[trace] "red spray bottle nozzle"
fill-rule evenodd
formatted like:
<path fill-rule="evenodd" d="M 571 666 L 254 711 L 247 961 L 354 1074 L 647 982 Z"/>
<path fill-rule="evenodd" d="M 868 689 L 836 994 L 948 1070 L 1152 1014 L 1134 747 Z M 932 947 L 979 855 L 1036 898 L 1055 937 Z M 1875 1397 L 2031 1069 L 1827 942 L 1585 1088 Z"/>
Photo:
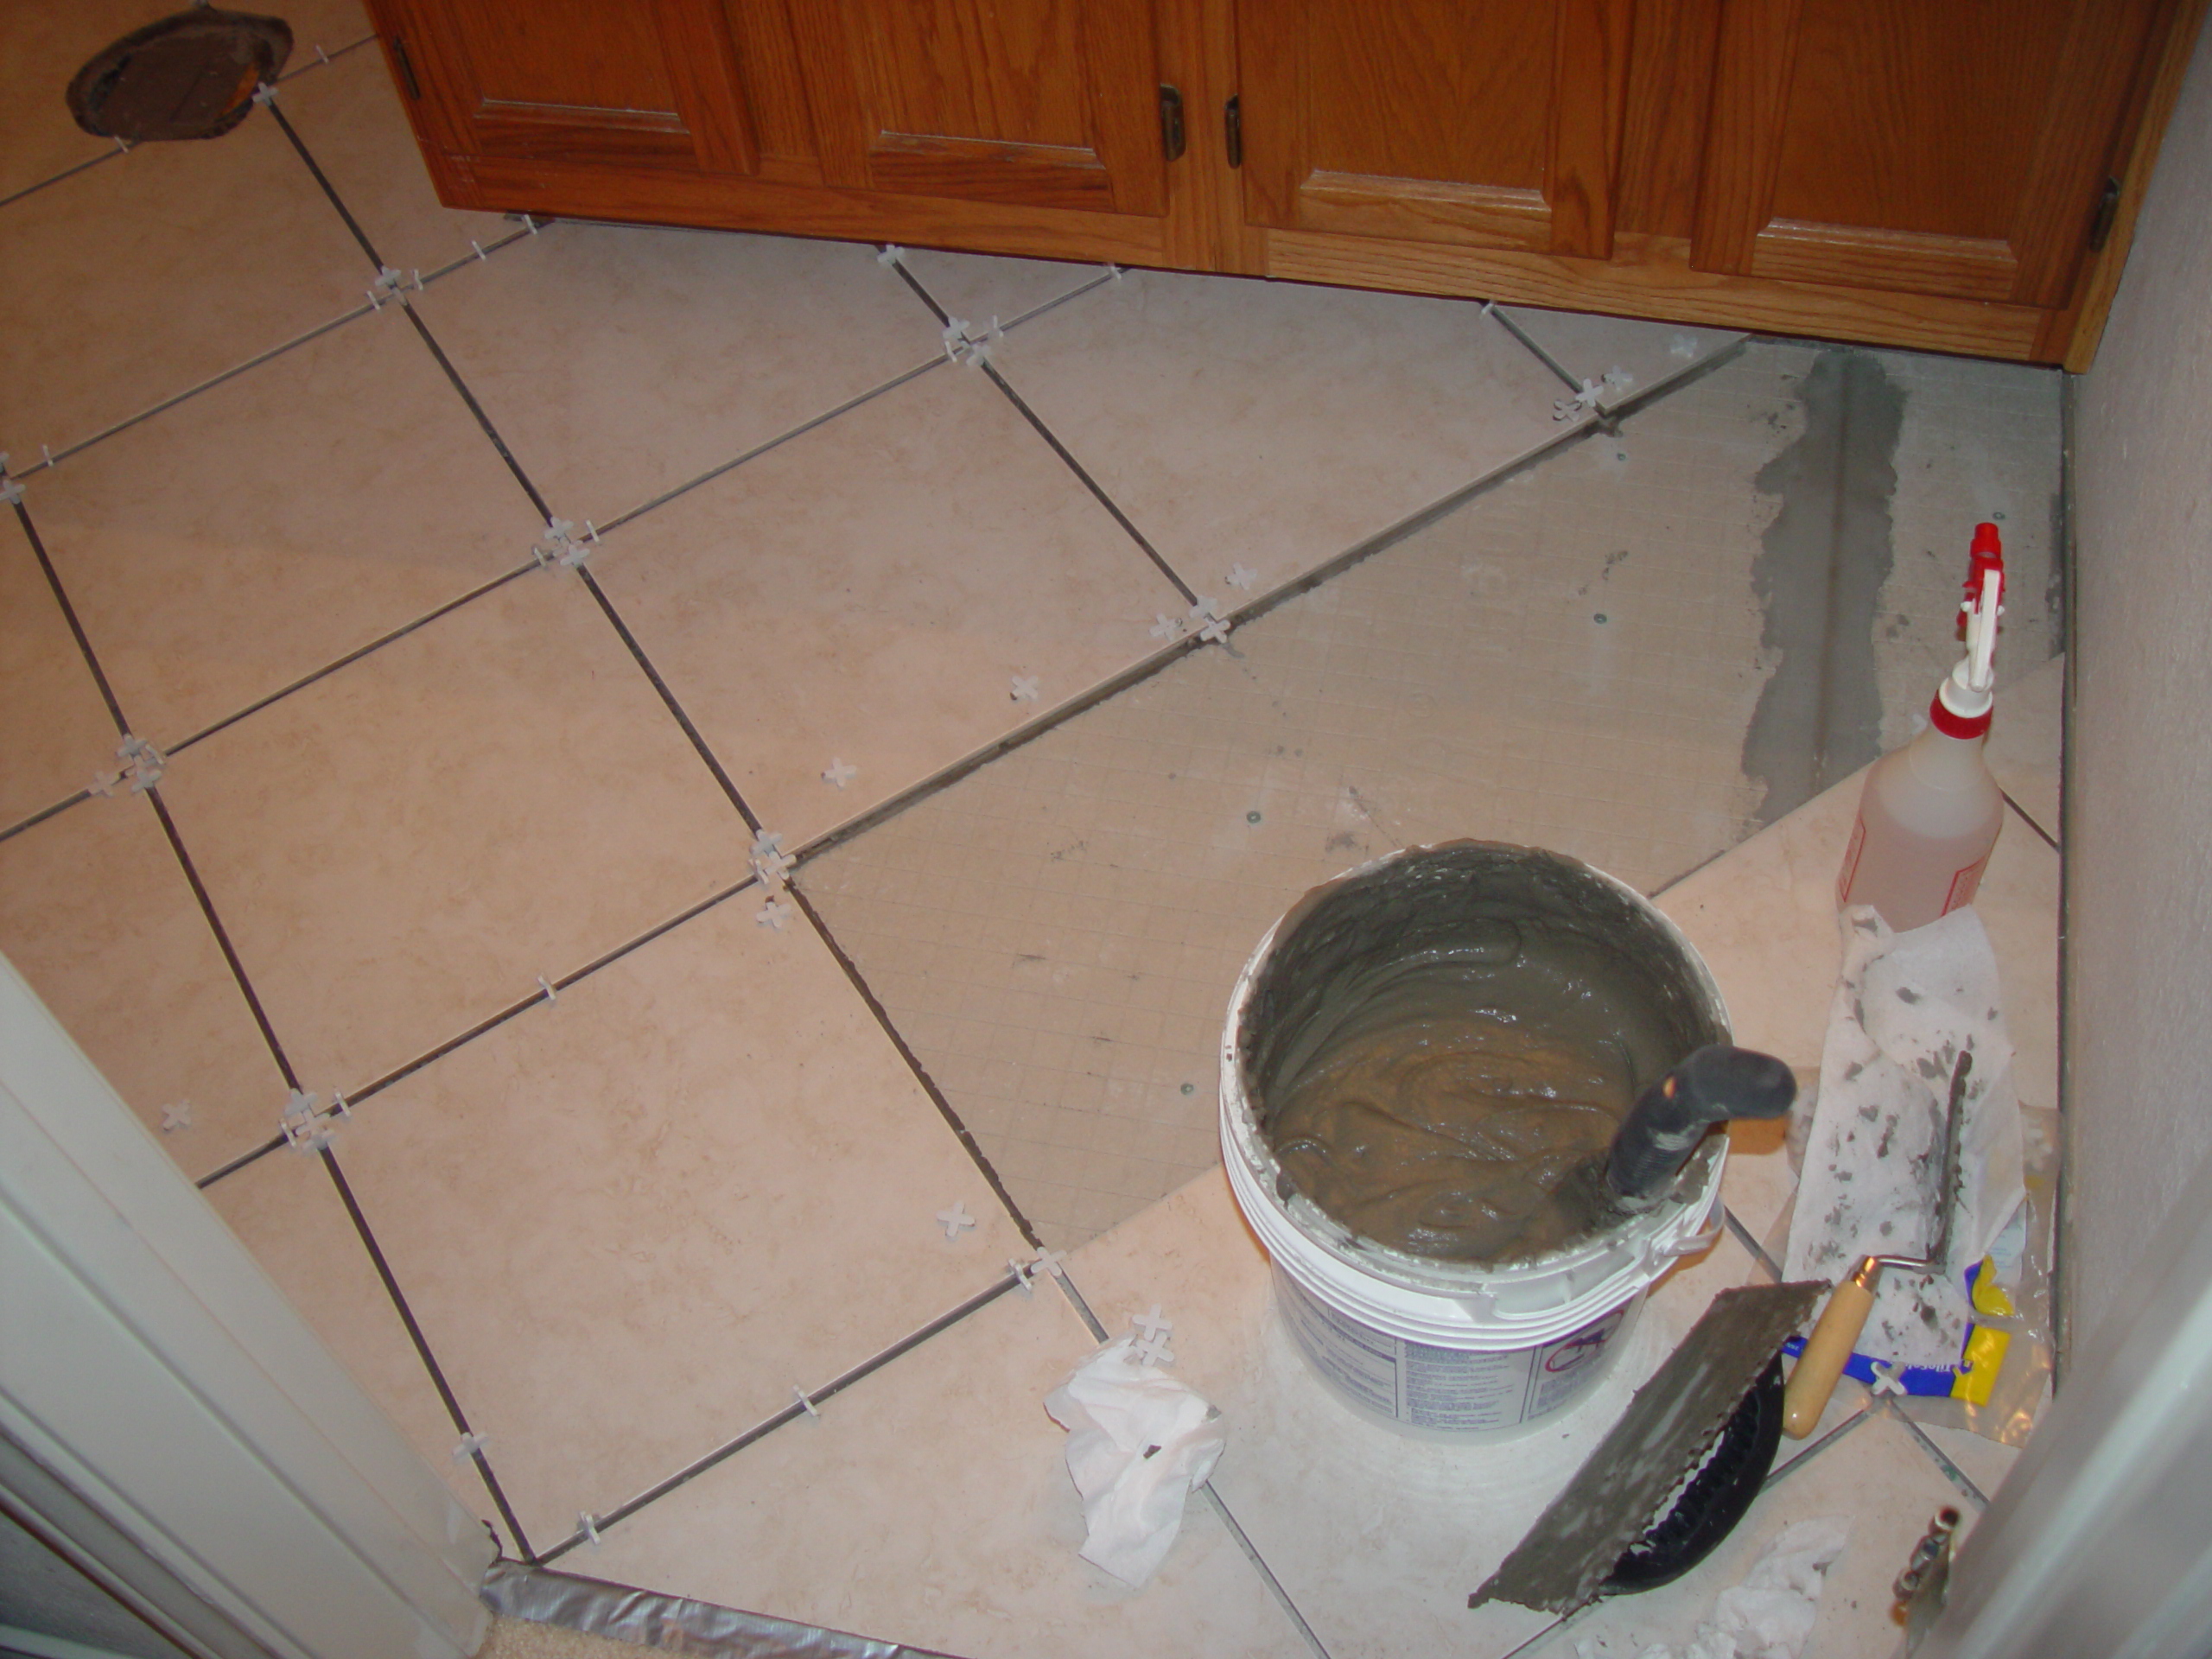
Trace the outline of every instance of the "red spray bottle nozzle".
<path fill-rule="evenodd" d="M 1955 628 L 1956 638 L 1966 639 L 1965 612 L 1978 604 L 1981 596 L 1986 572 L 1993 569 L 2003 575 L 2003 551 L 1999 530 L 1993 522 L 1981 522 L 1975 526 L 1970 549 L 1970 567 L 1963 585 L 1964 604 Z"/>

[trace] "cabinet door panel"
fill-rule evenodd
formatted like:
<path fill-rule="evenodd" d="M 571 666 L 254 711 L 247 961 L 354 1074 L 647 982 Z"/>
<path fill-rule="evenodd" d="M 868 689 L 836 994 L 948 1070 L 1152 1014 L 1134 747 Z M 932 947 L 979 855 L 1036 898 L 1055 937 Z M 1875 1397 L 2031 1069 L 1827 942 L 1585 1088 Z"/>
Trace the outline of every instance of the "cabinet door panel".
<path fill-rule="evenodd" d="M 1147 215 L 1164 213 L 1166 199 L 1158 58 L 1148 0 L 839 0 L 795 10 L 827 176 L 837 183 L 904 194 Z"/>
<path fill-rule="evenodd" d="M 1700 270 L 2045 306 L 2064 304 L 2111 167 L 2138 66 L 2162 0 L 1724 0 L 1713 108 L 1691 257 Z"/>
<path fill-rule="evenodd" d="M 1605 257 L 1611 253 L 1631 17 L 1630 0 L 1408 0 L 1382 7 L 1356 0 L 1240 0 L 1237 16 L 1247 217 L 1270 227 Z"/>
<path fill-rule="evenodd" d="M 674 164 L 711 171 L 751 173 L 758 162 L 727 22 L 715 0 L 534 0 L 526 7 L 493 0 L 403 0 L 393 39 L 398 62 L 438 105 L 455 149 L 480 156 L 547 160 L 602 160 Z"/>

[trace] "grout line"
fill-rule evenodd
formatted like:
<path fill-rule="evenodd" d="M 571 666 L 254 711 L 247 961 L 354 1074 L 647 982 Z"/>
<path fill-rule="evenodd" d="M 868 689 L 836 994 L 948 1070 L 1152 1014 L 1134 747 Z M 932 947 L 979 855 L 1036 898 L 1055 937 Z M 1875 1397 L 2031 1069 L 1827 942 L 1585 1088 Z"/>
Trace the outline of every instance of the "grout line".
<path fill-rule="evenodd" d="M 610 532 L 868 402 L 905 385 L 928 372 L 945 365 L 945 358 L 932 358 L 747 450 L 739 455 L 620 513 L 595 527 L 601 534 Z"/>
<path fill-rule="evenodd" d="M 0 208 L 5 207 L 97 165 L 127 155 L 130 145 L 121 149 L 111 148 L 70 166 L 54 175 L 0 198 Z"/>
<path fill-rule="evenodd" d="M 1987 1510 L 1989 1499 L 1980 1490 L 1896 1402 L 1886 1400 L 1882 1403 L 1885 1414 L 1898 1422 L 1935 1462 L 1942 1471 L 1973 1505 L 1978 1512 Z"/>
<path fill-rule="evenodd" d="M 1198 594 L 1149 541 L 991 363 L 980 360 L 977 365 L 1049 446 L 1173 585 L 1188 604 L 1198 604 Z"/>
<path fill-rule="evenodd" d="M 1603 1603 L 1603 1598 L 1596 1598 L 1571 1612 L 1555 1619 L 1502 1656 L 1499 1659 L 1520 1659 L 1534 1651 L 1538 1646 L 1577 1621 Z"/>
<path fill-rule="evenodd" d="M 32 473 L 50 468 L 91 447 L 112 437 L 353 321 L 375 314 L 378 308 L 365 302 L 358 306 L 144 409 L 86 437 L 55 451 Z M 19 479 L 29 476 L 29 472 L 13 474 Z"/>
<path fill-rule="evenodd" d="M 1109 264 L 1100 274 L 995 326 L 1007 333 L 1105 284 L 1120 279 L 1121 268 Z M 893 262 L 893 268 L 936 317 L 941 326 L 949 327 L 952 320 L 950 314 L 901 260 Z M 879 251 L 887 245 L 878 244 Z"/>
<path fill-rule="evenodd" d="M 1063 1266 L 1062 1270 L 1052 1275 L 1065 1296 L 1090 1332 L 1095 1340 L 1103 1344 L 1110 1339 L 1109 1332 L 1075 1285 L 1071 1275 Z"/>
<path fill-rule="evenodd" d="M 2018 802 L 2010 793 L 2000 787 L 1999 792 L 2007 806 L 2015 813 L 2055 852 L 2063 852 L 2060 842 Z"/>
<path fill-rule="evenodd" d="M 356 219 L 352 214 L 289 120 L 276 97 L 271 94 L 267 102 L 268 111 L 299 158 L 370 261 L 372 269 L 380 276 L 385 266 L 383 259 Z"/>
<path fill-rule="evenodd" d="M 264 1143 L 241 1154 L 194 1181 L 195 1188 L 204 1191 L 226 1177 L 245 1168 L 286 1145 L 286 1137 L 281 1133 Z"/>
<path fill-rule="evenodd" d="M 92 797 L 89 789 L 79 791 L 75 794 L 35 812 L 20 821 L 0 830 L 0 842 L 31 829 Z"/>
<path fill-rule="evenodd" d="M 1762 1494 L 1868 1421 L 1871 1414 L 1867 1408 L 1863 1408 L 1808 1446 L 1797 1455 L 1778 1467 L 1772 1469 L 1761 1484 Z"/>
<path fill-rule="evenodd" d="M 281 1043 L 166 805 L 157 785 L 143 791 L 156 812 L 174 853 L 278 1070 L 288 1087 L 296 1092 L 303 1088 Z"/>
<path fill-rule="evenodd" d="M 62 583 L 24 502 L 19 499 L 13 503 L 15 514 L 44 575 L 49 589 L 64 618 L 120 735 L 131 736 L 130 728 L 117 696 Z"/>
<path fill-rule="evenodd" d="M 588 569 L 578 565 L 575 573 L 675 721 L 747 828 L 758 835 L 764 826 L 758 817 L 606 593 Z"/>
<path fill-rule="evenodd" d="M 390 631 L 207 726 L 162 751 L 171 757 L 281 700 L 297 692 L 537 568 L 535 561 L 529 561 Z"/>
<path fill-rule="evenodd" d="M 333 49 L 321 48 L 318 42 L 312 48 L 318 54 L 314 60 L 303 63 L 278 75 L 276 85 L 280 86 L 317 69 L 330 67 L 340 58 L 374 42 L 377 37 L 373 32 Z"/>
<path fill-rule="evenodd" d="M 780 1427 L 810 1413 L 808 1408 L 829 1400 L 932 1338 L 991 1304 L 1022 1281 L 1010 1270 L 988 1287 L 833 1379 L 830 1382 L 786 1406 L 659 1483 L 602 1514 L 591 1516 L 594 1530 L 604 1532 Z M 588 1541 L 581 1529 L 530 1562 L 537 1567 L 549 1564 Z"/>
<path fill-rule="evenodd" d="M 1510 316 L 1501 306 L 1493 302 L 1484 306 L 1484 313 L 1505 328 L 1516 340 L 1564 383 L 1571 392 L 1581 393 L 1582 383 L 1541 346 Z"/>
<path fill-rule="evenodd" d="M 949 328 L 951 321 L 950 313 L 938 302 L 923 284 L 906 267 L 903 259 L 893 261 L 893 267 L 911 289 L 934 315 L 941 327 Z M 880 251 L 885 249 L 886 245 L 879 245 Z"/>
<path fill-rule="evenodd" d="M 427 1341 L 331 1148 L 327 1144 L 318 1149 L 323 1165 L 382 1283 L 459 1435 L 468 1437 L 474 1431 Z M 535 1565 L 537 1560 L 480 1446 L 472 1450 L 471 1456 L 524 1562 Z"/>
<path fill-rule="evenodd" d="M 474 394 L 425 323 L 403 294 L 400 297 L 403 312 L 531 502 L 543 523 L 550 524 L 554 517 L 545 500 L 513 454 Z"/>
<path fill-rule="evenodd" d="M 1045 1248 L 1036 1230 L 1014 1199 L 988 1155 L 920 1058 L 807 895 L 794 883 L 785 890 L 812 926 L 925 1093 L 930 1097 L 1029 1246 L 1040 1250 Z"/>
<path fill-rule="evenodd" d="M 549 1000 L 542 991 L 524 998 L 346 1096 L 349 1105 L 357 1106 L 474 1040 Z M 550 983 L 555 992 L 564 990 L 755 884 L 749 874 L 737 883 L 707 898 Z"/>
<path fill-rule="evenodd" d="M 1782 1267 L 1756 1238 L 1732 1210 L 1724 1204 L 1723 1212 L 1726 1226 L 1777 1284 L 1783 1281 L 1784 1275 Z"/>
<path fill-rule="evenodd" d="M 1209 1479 L 1199 1489 L 1280 1605 L 1318 1659 L 1331 1659 L 1327 1650 L 1268 1564 Z"/>

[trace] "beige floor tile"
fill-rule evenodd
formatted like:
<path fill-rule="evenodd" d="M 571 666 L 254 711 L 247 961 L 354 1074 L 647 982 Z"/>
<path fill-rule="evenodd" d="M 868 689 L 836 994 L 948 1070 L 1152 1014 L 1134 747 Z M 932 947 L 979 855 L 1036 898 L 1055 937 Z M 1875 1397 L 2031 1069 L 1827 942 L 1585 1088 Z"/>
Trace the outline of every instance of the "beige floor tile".
<path fill-rule="evenodd" d="M 13 510 L 0 521 L 0 706 L 8 709 L 4 758 L 0 758 L 0 828 L 10 826 L 83 790 L 98 772 L 115 767 L 118 734 L 90 671 Z"/>
<path fill-rule="evenodd" d="M 288 1090 L 149 801 L 128 794 L 84 803 L 0 843 L 0 948 L 189 1177 L 205 1174 L 276 1135 Z M 188 1107 L 188 1120 L 164 1130 L 167 1108 Z"/>
<path fill-rule="evenodd" d="M 1222 1409 L 1229 1440 L 1213 1484 L 1334 1659 L 1459 1652 L 1500 1655 L 1545 1628 L 1549 1617 L 1502 1603 L 1470 1611 L 1465 1599 L 1527 1530 L 1624 1409 L 1633 1389 L 1662 1361 L 1715 1292 L 1751 1277 L 1751 1260 L 1731 1239 L 1677 1271 L 1649 1299 L 1591 1393 L 1522 1438 L 1484 1446 L 1403 1436 L 1353 1413 L 1310 1370 L 1277 1318 L 1268 1261 L 1238 1212 L 1224 1177 L 1216 1172 L 1084 1247 L 1069 1259 L 1068 1272 L 1111 1335 L 1156 1303 L 1173 1323 L 1174 1375 Z"/>
<path fill-rule="evenodd" d="M 1470 835 L 1554 847 L 1649 889 L 1699 864 L 1747 832 L 1758 795 L 1740 772 L 1741 734 L 1761 684 L 1742 480 L 1675 465 L 1697 448 L 1653 410 L 1637 429 L 1634 465 L 1609 474 L 1592 442 L 1561 453 L 1432 527 L 1044 735 L 808 866 L 804 882 L 1048 1240 L 1064 1247 L 1162 1196 L 1215 1160 L 1213 1058 L 1231 983 L 1261 933 L 1300 893 L 1351 865 L 1400 846 Z"/>
<path fill-rule="evenodd" d="M 575 575 L 532 572 L 198 744 L 172 761 L 162 790 L 278 1033 L 310 1090 L 354 1090 L 532 992 L 539 975 L 556 978 L 743 876 L 748 834 Z"/>
<path fill-rule="evenodd" d="M 0 209 L 0 302 L 16 322 L 0 339 L 0 448 L 11 451 L 18 471 L 36 461 L 42 443 L 59 451 L 358 306 L 373 271 L 276 125 L 258 111 L 232 133 L 209 143 L 144 145 Z"/>
<path fill-rule="evenodd" d="M 1257 572 L 1259 589 L 1274 587 L 1559 436 L 1551 411 L 1558 379 L 1477 305 L 1456 300 L 1413 299 L 1291 284 L 1135 271 L 1039 318 L 1004 343 L 997 360 L 1012 383 L 1103 487 L 1197 591 L 1241 600 L 1224 582 L 1238 563 Z"/>
<path fill-rule="evenodd" d="M 946 364 L 649 514 L 607 539 L 594 566 L 640 641 L 757 811 L 793 846 L 925 777 L 1159 649 L 1150 632 L 1156 615 L 1184 610 L 1176 590 L 983 375 Z M 842 786 L 823 779 L 834 759 L 857 769 Z M 1035 701 L 1010 696 L 1015 677 L 1037 680 Z"/>
<path fill-rule="evenodd" d="M 2022 1447 L 2006 1446 L 1970 1432 L 1936 1425 L 1922 1424 L 1921 1428 L 1937 1446 L 1980 1489 L 1985 1497 L 1993 1497 L 2021 1454 Z"/>
<path fill-rule="evenodd" d="M 287 81 L 280 92 L 280 106 L 385 264 L 411 275 L 474 256 L 473 242 L 486 247 L 518 229 L 501 215 L 447 208 L 439 202 L 382 53 L 372 43 Z"/>
<path fill-rule="evenodd" d="M 1201 1499 L 1190 1503 L 1172 1554 L 1149 1585 L 1133 1591 L 1077 1558 L 1084 1531 L 1079 1499 L 1064 1466 L 1065 1433 L 1045 1414 L 1041 1401 L 1094 1347 L 1090 1334 L 1057 1291 L 1046 1286 L 1030 1299 L 1014 1292 L 823 1406 L 821 1420 L 781 1429 L 607 1533 L 603 1545 L 563 1558 L 562 1568 L 978 1659 L 1109 1659 L 1146 1651 L 1281 1659 L 1309 1652 L 1231 1535 Z"/>
<path fill-rule="evenodd" d="M 912 249 L 904 251 L 906 265 L 937 303 L 952 316 L 968 321 L 971 337 L 981 338 L 995 322 L 1005 327 L 1108 276 L 1107 269 L 1097 265 Z"/>
<path fill-rule="evenodd" d="M 1737 345 L 1746 337 L 1737 331 L 1527 307 L 1499 307 L 1499 310 L 1554 363 L 1580 381 L 1599 385 L 1599 406 L 1608 410 L 1630 399 L 1644 397 Z"/>
<path fill-rule="evenodd" d="M 569 1535 L 580 1510 L 607 1511 L 790 1404 L 794 1386 L 817 1388 L 1000 1278 L 1025 1244 L 976 1168 L 818 939 L 800 921 L 780 931 L 757 925 L 753 895 L 739 894 L 359 1106 L 337 1145 L 360 1203 L 471 1420 L 501 1447 L 499 1465 L 524 1525 L 540 1548 Z M 935 1217 L 957 1203 L 979 1224 L 950 1243 Z"/>
<path fill-rule="evenodd" d="M 180 741 L 527 561 L 539 531 L 533 509 L 398 308 L 386 306 L 111 437 L 29 481 L 26 500 L 108 677 L 134 727 L 162 744 Z"/>
<path fill-rule="evenodd" d="M 320 1156 L 288 1148 L 265 1156 L 206 1190 L 209 1201 L 317 1334 L 472 1514 L 495 1524 L 503 1540 L 508 1534 L 473 1461 L 454 1457 L 460 1437 L 400 1319 Z M 507 1447 L 494 1442 L 485 1448 L 495 1468 Z M 461 1404 L 475 1428 L 471 1402 Z"/>
<path fill-rule="evenodd" d="M 879 264 L 869 246 L 715 232 L 559 224 L 421 296 L 420 310 L 558 516 L 601 524 L 942 354 L 939 326 L 896 273 Z"/>

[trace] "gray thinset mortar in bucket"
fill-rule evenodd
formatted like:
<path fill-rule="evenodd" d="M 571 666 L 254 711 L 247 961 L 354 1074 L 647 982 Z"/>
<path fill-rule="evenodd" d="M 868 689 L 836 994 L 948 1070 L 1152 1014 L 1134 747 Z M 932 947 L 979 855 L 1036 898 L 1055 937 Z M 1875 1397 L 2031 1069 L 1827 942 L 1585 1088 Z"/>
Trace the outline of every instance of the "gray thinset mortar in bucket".
<path fill-rule="evenodd" d="M 1286 1105 L 1370 1007 L 1414 984 L 1430 999 L 1463 986 L 1472 1007 L 1520 1007 L 1521 1023 L 1536 1028 L 1548 988 L 1567 987 L 1560 1031 L 1588 1038 L 1595 976 L 1622 1008 L 1626 1042 L 1605 1035 L 1592 1042 L 1622 1090 L 1615 1121 L 1641 1090 L 1696 1048 L 1728 1040 L 1726 1010 L 1707 970 L 1673 924 L 1626 885 L 1561 855 L 1494 843 L 1462 842 L 1394 853 L 1315 889 L 1279 920 L 1256 949 L 1233 990 L 1221 1052 L 1221 1134 L 1231 1189 L 1274 1263 L 1279 1306 L 1301 1351 L 1337 1393 L 1361 1411 L 1408 1431 L 1479 1436 L 1509 1433 L 1568 1406 L 1596 1381 L 1646 1289 L 1679 1257 L 1707 1248 L 1717 1228 L 1725 1136 L 1707 1136 L 1662 1202 L 1642 1214 L 1596 1213 L 1580 1229 L 1542 1204 L 1512 1203 L 1541 1222 L 1532 1238 L 1482 1225 L 1481 1206 L 1440 1191 L 1413 1205 L 1357 1203 L 1320 1178 L 1306 1139 L 1279 1140 Z M 1363 1232 L 1300 1188 L 1299 1169 L 1340 1208 L 1389 1237 Z M 1567 1153 L 1516 1151 L 1510 1134 L 1502 1170 L 1527 1157 L 1564 1164 Z M 1500 1172 L 1476 1161 L 1478 1179 Z"/>

